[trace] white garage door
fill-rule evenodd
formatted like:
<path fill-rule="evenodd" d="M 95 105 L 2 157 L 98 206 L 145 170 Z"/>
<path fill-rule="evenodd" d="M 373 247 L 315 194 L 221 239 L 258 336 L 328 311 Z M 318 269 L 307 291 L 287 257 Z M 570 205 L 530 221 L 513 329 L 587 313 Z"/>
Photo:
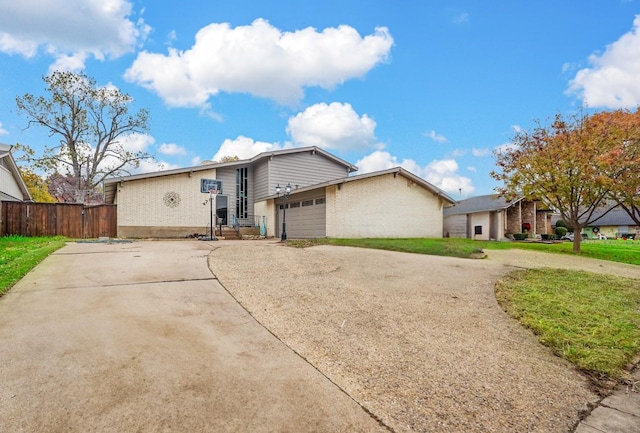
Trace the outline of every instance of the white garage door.
<path fill-rule="evenodd" d="M 305 238 L 320 238 L 326 236 L 326 206 L 324 197 L 319 197 L 300 200 L 291 200 L 286 211 L 286 230 L 288 239 Z M 280 221 L 278 226 L 278 230 L 282 229 Z"/>

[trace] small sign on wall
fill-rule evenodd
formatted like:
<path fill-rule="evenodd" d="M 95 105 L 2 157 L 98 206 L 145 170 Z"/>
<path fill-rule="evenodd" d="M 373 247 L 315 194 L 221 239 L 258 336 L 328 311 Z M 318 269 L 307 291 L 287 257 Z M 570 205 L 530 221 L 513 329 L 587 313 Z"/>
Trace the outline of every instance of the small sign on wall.
<path fill-rule="evenodd" d="M 214 179 L 201 179 L 201 193 L 222 194 L 222 182 L 218 180 Z"/>

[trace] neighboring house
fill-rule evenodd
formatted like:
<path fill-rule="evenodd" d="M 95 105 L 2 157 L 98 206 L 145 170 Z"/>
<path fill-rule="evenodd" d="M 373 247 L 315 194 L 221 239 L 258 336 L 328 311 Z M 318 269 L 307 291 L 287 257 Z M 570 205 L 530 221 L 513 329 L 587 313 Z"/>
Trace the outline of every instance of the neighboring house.
<path fill-rule="evenodd" d="M 2 201 L 8 201 L 15 202 L 32 201 L 31 195 L 21 175 L 11 152 L 12 146 L 0 143 L 0 232 L 4 233 L 4 227 L 6 216 L 2 208 Z"/>
<path fill-rule="evenodd" d="M 526 233 L 530 238 L 538 235 L 551 233 L 551 213 L 537 201 L 527 201 L 521 198 L 510 201 L 495 194 L 473 197 L 460 201 L 455 205 L 444 209 L 444 219 L 443 230 L 444 236 L 482 240 L 501 240 L 518 233 Z"/>
<path fill-rule="evenodd" d="M 589 238 L 603 235 L 610 239 L 622 237 L 626 237 L 630 234 L 634 235 L 635 239 L 640 238 L 640 228 L 633 220 L 624 209 L 617 206 L 605 214 L 606 209 L 596 210 L 593 219 L 595 220 L 582 230 Z"/>
<path fill-rule="evenodd" d="M 266 152 L 247 160 L 207 164 L 199 166 L 109 179 L 105 181 L 105 202 L 118 204 L 118 237 L 183 237 L 194 233 L 207 234 L 210 229 L 212 207 L 216 217 L 214 224 L 222 226 L 257 226 L 265 236 L 281 236 L 282 219 L 286 218 L 286 231 L 289 238 L 385 236 L 397 237 L 442 236 L 442 208 L 455 202 L 443 192 L 416 176 L 400 168 L 357 176 L 348 176 L 358 168 L 317 147 L 307 147 Z M 286 184 L 291 186 L 285 209 L 283 196 L 275 194 L 277 184 L 284 190 Z M 215 188 L 216 195 L 208 192 L 209 186 Z M 214 203 L 209 202 L 210 197 L 214 197 Z"/>
<path fill-rule="evenodd" d="M 12 146 L 0 143 L 0 201 L 31 201 L 32 198 L 24 181 L 21 175 L 11 152 Z"/>

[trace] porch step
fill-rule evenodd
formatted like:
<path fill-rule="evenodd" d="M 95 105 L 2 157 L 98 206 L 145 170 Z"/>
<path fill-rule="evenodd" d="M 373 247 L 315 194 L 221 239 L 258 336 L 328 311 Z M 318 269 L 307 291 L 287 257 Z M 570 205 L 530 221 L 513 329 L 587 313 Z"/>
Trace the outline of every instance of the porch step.
<path fill-rule="evenodd" d="M 238 234 L 233 228 L 227 227 L 223 227 L 221 233 L 219 229 L 216 229 L 216 235 L 219 236 L 225 240 L 240 240 L 241 238 Z"/>

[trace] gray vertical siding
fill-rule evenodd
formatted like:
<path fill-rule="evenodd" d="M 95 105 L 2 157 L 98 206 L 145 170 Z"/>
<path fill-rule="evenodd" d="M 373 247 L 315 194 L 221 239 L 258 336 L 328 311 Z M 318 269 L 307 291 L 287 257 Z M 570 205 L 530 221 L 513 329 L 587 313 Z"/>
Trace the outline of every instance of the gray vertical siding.
<path fill-rule="evenodd" d="M 269 176 L 268 182 L 269 186 L 268 195 L 273 195 L 277 184 L 283 186 L 289 183 L 294 189 L 297 184 L 300 188 L 348 176 L 347 167 L 334 161 L 330 160 L 319 154 L 310 152 L 290 154 L 276 156 L 270 161 Z"/>
<path fill-rule="evenodd" d="M 262 200 L 267 197 L 273 194 L 273 191 L 269 192 L 269 159 L 265 158 L 257 162 L 253 167 L 253 180 L 252 178 L 254 196 L 257 201 Z"/>
<path fill-rule="evenodd" d="M 225 167 L 216 169 L 216 179 L 222 181 L 222 194 L 229 196 L 228 200 L 229 212 L 228 211 L 229 224 L 231 224 L 231 216 L 235 213 L 236 201 L 236 167 Z"/>

